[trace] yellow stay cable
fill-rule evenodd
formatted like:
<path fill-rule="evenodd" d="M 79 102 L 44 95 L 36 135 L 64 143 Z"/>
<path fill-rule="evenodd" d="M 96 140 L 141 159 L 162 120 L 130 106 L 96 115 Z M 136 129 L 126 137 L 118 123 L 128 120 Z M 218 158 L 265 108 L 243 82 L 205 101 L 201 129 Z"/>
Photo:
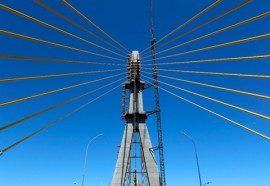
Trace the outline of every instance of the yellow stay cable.
<path fill-rule="evenodd" d="M 58 59 L 48 58 L 32 57 L 26 56 L 22 56 L 6 55 L 0 54 L 0 59 L 2 58 L 6 59 L 23 60 L 30 60 L 39 61 L 48 62 L 71 63 L 83 64 L 92 65 L 102 65 L 119 66 L 125 66 L 127 65 L 122 63 L 120 64 L 111 63 L 95 62 L 82 61 L 74 60 Z"/>
<path fill-rule="evenodd" d="M 74 73 L 58 74 L 46 75 L 38 76 L 32 76 L 24 77 L 10 78 L 0 79 L 0 83 L 3 82 L 17 81 L 22 80 L 29 80 L 36 79 L 49 78 L 60 77 L 69 76 L 82 75 L 98 73 L 111 72 L 122 70 L 126 70 L 126 68 L 122 68 L 122 69 L 103 70 L 94 71 L 86 72 L 78 72 Z"/>
<path fill-rule="evenodd" d="M 187 42 L 183 43 L 180 44 L 170 48 L 156 53 L 156 55 L 166 52 L 167 52 L 174 49 L 181 47 L 194 42 L 204 39 L 209 37 L 223 32 L 229 30 L 243 25 L 249 23 L 266 17 L 270 15 L 270 12 L 267 12 L 249 19 L 235 24 L 224 28 L 213 32 L 202 36 L 194 39 Z M 143 58 L 147 58 L 151 57 L 150 55 Z"/>
<path fill-rule="evenodd" d="M 126 78 L 127 77 L 125 77 L 105 85 L 93 90 L 87 92 L 81 95 L 75 97 L 71 99 L 65 101 L 53 106 L 28 116 L 16 121 L 8 124 L 4 126 L 0 127 L 0 131 L 16 125 L 28 120 L 35 117 L 52 110 L 64 105 L 86 96 L 95 92 L 118 82 Z"/>
<path fill-rule="evenodd" d="M 70 19 L 59 12 L 55 10 L 49 6 L 44 3 L 43 3 L 39 0 L 34 0 L 34 2 L 35 2 L 44 8 L 55 14 L 63 19 L 67 21 L 78 28 L 79 28 L 92 36 L 101 41 L 109 46 L 110 46 L 119 51 L 125 54 L 128 54 L 124 52 L 120 49 L 110 43 L 97 35 L 87 29 L 81 25 Z"/>
<path fill-rule="evenodd" d="M 123 60 L 116 58 L 100 54 L 84 50 L 72 47 L 69 46 L 56 43 L 44 40 L 43 40 L 36 38 L 24 35 L 12 32 L 11 32 L 4 30 L 0 30 L 0 33 L 15 37 L 17 37 L 33 41 L 39 42 L 45 44 L 51 45 L 72 50 L 80 52 L 85 53 L 102 57 L 119 61 L 126 61 L 124 60 Z"/>
<path fill-rule="evenodd" d="M 264 119 L 270 120 L 270 117 L 254 112 L 237 106 L 221 101 L 204 95 L 194 92 L 191 91 L 186 89 L 175 86 L 171 84 L 167 83 L 164 82 L 159 80 L 159 83 L 161 83 L 174 88 L 191 94 L 201 97 L 220 104 L 236 109 L 247 113 L 255 116 L 260 117 Z M 152 79 L 148 77 L 147 77 L 147 78 Z M 145 77 L 147 76 L 143 76 Z"/>
<path fill-rule="evenodd" d="M 197 14 L 187 21 L 173 30 L 169 33 L 156 42 L 155 45 L 156 45 L 168 37 L 182 28 L 191 22 L 205 13 L 213 8 L 217 5 L 221 3 L 224 0 L 217 0 L 217 1 L 209 6 L 205 9 L 201 11 L 201 12 Z M 146 49 L 142 50 L 141 54 L 142 54 L 147 50 L 151 48 L 151 46 L 147 47 Z"/>
<path fill-rule="evenodd" d="M 89 23 L 92 25 L 101 32 L 109 38 L 118 45 L 122 48 L 129 53 L 131 52 L 128 50 L 122 45 L 113 38 L 103 30 L 90 20 L 84 15 L 70 4 L 66 1 L 65 0 L 61 0 L 64 4 L 79 15 Z"/>
<path fill-rule="evenodd" d="M 237 126 L 241 127 L 242 128 L 259 136 L 268 140 L 270 140 L 270 137 L 269 137 L 258 132 L 239 123 L 222 115 L 215 112 L 200 105 L 185 98 L 171 92 L 161 87 L 157 87 L 160 89 L 180 99 L 191 104 L 204 110 L 210 113 L 219 117 L 232 123 Z M 153 86 L 157 86 L 151 83 L 149 84 L 152 84 Z"/>
<path fill-rule="evenodd" d="M 223 90 L 231 92 L 238 93 L 250 96 L 258 97 L 259 98 L 270 99 L 270 96 L 269 96 L 258 94 L 242 91 L 228 88 L 224 87 L 217 86 L 209 84 L 193 81 L 188 80 L 184 79 L 176 78 L 168 76 L 160 75 L 160 74 L 157 76 L 165 78 L 179 81 L 184 82 L 191 84 L 194 84 L 207 87 L 213 88 L 221 90 Z M 152 75 L 151 74 L 153 73 L 147 73 L 149 72 L 141 71 L 144 73 Z"/>
<path fill-rule="evenodd" d="M 120 74 L 119 74 L 102 78 L 95 80 L 82 83 L 66 87 L 42 93 L 33 95 L 31 96 L 24 97 L 19 99 L 12 100 L 7 102 L 0 103 L 0 106 L 5 106 L 11 104 L 16 103 L 30 99 L 31 99 L 42 96 L 58 92 L 74 88 L 85 85 L 100 81 L 105 79 L 109 79 L 110 78 L 119 76 L 124 74 L 126 73 L 122 73 Z"/>
<path fill-rule="evenodd" d="M 71 33 L 54 26 L 42 21 L 30 16 L 16 10 L 1 4 L 0 3 L 0 8 L 4 8 L 3 9 L 15 14 L 16 14 L 30 20 L 55 30 L 59 32 L 67 35 L 74 38 L 84 42 L 101 49 L 119 56 L 126 58 L 127 57 L 120 54 L 119 54 L 101 46 L 89 41 L 85 39 L 75 35 Z"/>
<path fill-rule="evenodd" d="M 212 75 L 229 76 L 241 77 L 254 78 L 270 78 L 270 76 L 268 75 L 262 75 L 246 74 L 242 74 L 226 73 L 210 72 L 194 71 L 177 70 L 160 69 L 158 70 L 161 71 L 173 72 L 180 73 L 184 73 L 201 74 Z M 147 69 L 151 70 L 151 68 L 144 68 Z"/>
<path fill-rule="evenodd" d="M 156 50 L 177 40 L 197 30 L 200 28 L 201 28 L 217 20 L 220 18 L 221 18 L 230 13 L 246 5 L 251 2 L 253 1 L 251 0 L 245 0 L 245 1 L 221 14 L 209 20 L 208 21 L 201 24 L 186 32 L 185 32 L 182 34 L 161 45 L 155 47 Z M 151 52 L 148 52 L 143 54 L 145 55 Z"/>
<path fill-rule="evenodd" d="M 39 133 L 54 125 L 55 124 L 60 121 L 77 112 L 90 104 L 104 96 L 108 94 L 117 88 L 121 86 L 121 84 L 117 86 L 104 93 L 103 94 L 88 102 L 75 109 L 61 117 L 57 119 L 43 127 L 27 136 L 24 138 L 9 146 L 2 150 L 3 153 L 9 150 L 19 144 L 34 136 Z"/>
<path fill-rule="evenodd" d="M 201 63 L 216 62 L 233 61 L 247 60 L 262 59 L 266 59 L 270 58 L 270 55 L 261 55 L 259 56 L 248 56 L 242 57 L 226 58 L 211 59 L 199 60 L 186 61 L 178 62 L 167 62 L 159 63 L 156 65 L 182 65 L 186 64 Z M 141 66 L 152 66 L 152 64 L 141 64 Z"/>
<path fill-rule="evenodd" d="M 192 53 L 204 51 L 212 49 L 214 49 L 218 48 L 242 43 L 256 40 L 261 39 L 269 38 L 270 36 L 270 34 L 265 34 L 257 36 L 256 36 L 243 39 L 230 42 L 220 44 L 207 47 L 193 50 L 180 53 L 167 56 L 158 58 L 155 59 L 158 60 L 174 57 L 183 55 Z M 143 60 L 144 62 L 151 61 L 150 59 L 148 60 Z"/>

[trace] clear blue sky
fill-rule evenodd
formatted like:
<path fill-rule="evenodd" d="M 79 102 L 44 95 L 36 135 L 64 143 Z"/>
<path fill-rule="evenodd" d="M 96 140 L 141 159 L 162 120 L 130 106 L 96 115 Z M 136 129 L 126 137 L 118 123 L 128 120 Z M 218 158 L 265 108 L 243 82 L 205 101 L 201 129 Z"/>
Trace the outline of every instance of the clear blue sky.
<path fill-rule="evenodd" d="M 109 185 L 112 177 L 117 157 L 117 147 L 122 137 L 125 122 L 121 120 L 121 89 L 119 88 L 110 94 L 30 139 L 7 151 L 0 159 L 0 186 L 72 186 L 74 181 L 81 182 L 85 149 L 88 140 L 100 133 L 105 135 L 93 143 L 89 150 L 86 179 L 85 184 L 91 186 Z M 193 146 L 188 139 L 180 135 L 180 131 L 184 131 L 195 139 L 197 147 L 203 183 L 211 181 L 213 186 L 270 186 L 270 142 L 200 109 L 160 91 L 164 145 L 166 177 L 168 186 L 190 186 L 199 185 Z M 142 50 L 150 44 L 149 2 L 144 0 L 86 1 L 69 0 L 69 2 L 113 37 L 130 50 Z M 0 35 L 1 54 L 114 63 L 123 63 L 116 61 L 9 36 Z M 0 103 L 43 92 L 88 81 L 123 72 L 123 71 L 65 77 L 0 83 Z M 155 0 L 155 32 L 157 40 L 214 2 L 214 0 Z M 36 61 L 0 59 L 0 78 L 18 77 L 53 74 L 122 68 L 122 67 L 60 63 L 49 63 Z M 0 20 L 0 28 L 10 31 L 115 57 L 116 55 L 101 50 L 53 30 L 1 9 Z M 120 78 L 120 76 L 97 83 L 1 107 L 0 114 L 0 127 L 7 124 Z M 110 89 L 112 86 L 79 100 L 0 132 L 0 149 L 3 149 L 61 116 Z M 236 40 L 269 33 L 270 29 L 270 16 L 245 25 L 158 56 L 159 57 Z M 263 55 L 270 54 L 269 38 L 261 40 L 182 56 L 160 61 L 157 63 L 231 57 Z M 270 84 L 268 79 L 229 77 L 160 72 L 160 74 L 202 82 L 270 96 Z M 171 69 L 269 75 L 269 59 L 260 60 L 163 66 L 160 68 Z M 160 78 L 160 80 L 269 116 L 270 100 L 246 96 Z M 190 34 L 169 46 L 173 46 L 269 11 L 270 1 L 255 0 L 244 7 Z M 32 1 L 0 0 L 3 4 L 105 47 L 101 42 L 50 12 Z M 170 90 L 266 135 L 270 136 L 270 124 L 267 120 L 178 91 L 162 85 L 161 86 Z M 171 37 L 181 34 L 235 6 L 245 0 L 225 0 L 221 4 L 189 24 Z M 52 0 L 44 0 L 45 3 L 102 37 L 107 39 L 90 25 L 60 2 Z M 157 134 L 154 115 L 147 120 L 153 146 L 157 146 Z M 149 89 L 144 92 L 145 110 L 154 110 L 153 90 Z"/>

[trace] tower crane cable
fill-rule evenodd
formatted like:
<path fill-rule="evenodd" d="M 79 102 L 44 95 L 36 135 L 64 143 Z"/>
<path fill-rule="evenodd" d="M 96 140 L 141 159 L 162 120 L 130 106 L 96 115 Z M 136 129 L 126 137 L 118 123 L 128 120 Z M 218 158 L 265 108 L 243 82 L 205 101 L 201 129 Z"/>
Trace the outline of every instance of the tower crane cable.
<path fill-rule="evenodd" d="M 114 90 L 121 86 L 121 84 L 117 86 L 104 93 L 100 95 L 88 102 L 80 106 L 68 113 L 61 117 L 60 117 L 52 122 L 43 127 L 27 136 L 20 140 L 7 147 L 0 152 L 4 153 L 9 150 L 13 148 L 19 144 L 34 136 L 39 133 L 47 129 L 55 124 L 60 121 L 75 113 L 92 103 L 106 95 L 110 93 Z"/>
<path fill-rule="evenodd" d="M 85 53 L 92 55 L 98 56 L 101 57 L 115 60 L 120 61 L 126 61 L 121 59 L 120 59 L 104 55 L 81 49 L 76 48 L 69 46 L 61 44 L 48 41 L 39 39 L 40 38 L 36 38 L 20 34 L 12 32 L 5 30 L 0 30 L 0 33 L 15 37 L 19 37 L 20 38 L 37 42 L 50 45 L 75 51 Z"/>
<path fill-rule="evenodd" d="M 67 21 L 73 25 L 87 33 L 92 36 L 99 40 L 105 44 L 115 49 L 120 52 L 125 54 L 126 55 L 127 53 L 113 45 L 107 41 L 90 31 L 81 25 L 70 19 L 64 15 L 57 11 L 52 8 L 44 3 L 43 3 L 39 0 L 35 0 L 33 1 L 49 11 L 55 14 L 63 19 Z"/>
<path fill-rule="evenodd" d="M 74 7 L 65 0 L 61 0 L 62 4 L 63 3 L 73 11 L 79 15 L 84 19 L 98 30 L 109 38 L 118 45 L 122 48 L 127 52 L 129 53 L 131 52 L 127 49 L 117 41 L 108 34 L 103 30 L 99 27 L 93 22 L 84 15 Z"/>
<path fill-rule="evenodd" d="M 19 124 L 23 122 L 38 116 L 42 114 L 52 110 L 69 103 L 79 99 L 95 92 L 109 86 L 118 82 L 124 79 L 125 77 L 118 80 L 112 82 L 108 84 L 102 86 L 93 90 L 87 92 L 78 96 L 72 98 L 63 102 L 57 104 L 53 106 L 40 111 L 30 115 L 18 120 L 1 127 L 0 126 L 0 131 L 11 127 Z"/>
<path fill-rule="evenodd" d="M 156 42 L 155 45 L 162 41 L 168 37 L 182 28 L 191 22 L 205 13 L 210 10 L 223 1 L 224 0 L 217 0 L 217 1 L 209 6 L 205 9 L 201 11 L 201 12 L 197 14 L 187 21 L 181 25 L 176 28 L 172 31 Z M 151 49 L 152 46 L 147 47 L 146 49 L 142 50 L 141 54 L 143 54 L 146 50 Z"/>
<path fill-rule="evenodd" d="M 77 84 L 70 86 L 65 87 L 58 89 L 53 90 L 41 93 L 29 96 L 17 99 L 5 102 L 0 103 L 0 106 L 4 106 L 16 103 L 27 100 L 42 96 L 43 96 L 54 93 L 66 90 L 75 88 L 81 86 L 89 84 L 100 81 L 105 79 L 109 79 L 110 78 L 119 76 L 125 74 L 125 72 L 120 74 L 109 76 L 102 78 L 90 81 L 88 81 L 83 83 Z"/>
<path fill-rule="evenodd" d="M 162 126 L 160 110 L 159 92 L 158 87 L 158 76 L 157 78 L 158 72 L 156 62 L 155 46 L 156 42 L 154 30 L 154 1 L 152 0 L 150 0 L 150 11 L 151 37 L 151 48 L 152 56 L 153 70 L 152 70 L 155 87 L 154 88 L 155 98 L 156 114 L 156 118 L 158 134 L 158 146 L 159 154 L 160 174 L 160 185 L 162 186 L 166 186 L 165 164 L 164 161 L 163 141 L 162 136 Z"/>
<path fill-rule="evenodd" d="M 97 44 L 80 37 L 64 30 L 52 25 L 35 18 L 11 8 L 2 4 L 0 4 L 0 8 L 4 8 L 3 9 L 15 14 L 23 17 L 30 20 L 40 24 L 47 27 L 55 30 L 59 32 L 74 38 L 76 39 L 84 42 L 91 45 L 103 50 L 114 54 L 120 56 L 124 58 L 126 58 L 126 56 L 124 56 L 113 51 L 103 47 Z"/>
<path fill-rule="evenodd" d="M 268 140 L 270 140 L 270 137 L 267 136 L 254 130 L 243 125 L 237 122 L 222 115 L 207 108 L 200 105 L 185 98 L 173 93 L 172 92 L 165 89 L 161 87 L 158 88 L 180 99 L 193 105 L 206 111 L 223 119 L 230 122 L 231 123 L 246 130 L 259 136 Z M 150 81 L 146 81 L 149 83 L 154 86 L 155 86 L 154 84 L 149 82 Z"/>
<path fill-rule="evenodd" d="M 48 58 L 35 57 L 23 56 L 18 56 L 10 55 L 0 54 L 0 60 L 1 58 L 5 59 L 22 60 L 28 60 L 37 61 L 48 62 L 65 63 L 74 63 L 88 65 L 100 65 L 117 66 L 127 66 L 127 65 L 123 63 L 119 64 L 114 63 L 98 62 L 81 61 L 77 60 L 58 59 Z"/>

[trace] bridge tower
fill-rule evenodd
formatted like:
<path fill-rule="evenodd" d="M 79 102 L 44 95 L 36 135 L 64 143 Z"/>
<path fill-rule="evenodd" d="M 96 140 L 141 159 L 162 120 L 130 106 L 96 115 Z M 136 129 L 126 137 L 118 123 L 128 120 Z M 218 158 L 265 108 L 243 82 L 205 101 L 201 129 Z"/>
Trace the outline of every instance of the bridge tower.
<path fill-rule="evenodd" d="M 143 107 L 143 99 L 142 92 L 144 89 L 144 84 L 141 80 L 140 75 L 140 57 L 138 51 L 132 51 L 132 53 L 129 57 L 128 64 L 127 82 L 123 86 L 123 107 L 122 111 L 123 113 L 122 117 L 126 122 L 125 128 L 118 156 L 111 186 L 160 186 L 160 181 L 158 169 L 156 161 L 154 155 L 148 131 L 146 124 L 147 115 Z M 129 92 L 129 101 L 127 113 L 125 108 L 126 106 L 125 102 L 126 98 L 126 92 Z"/>

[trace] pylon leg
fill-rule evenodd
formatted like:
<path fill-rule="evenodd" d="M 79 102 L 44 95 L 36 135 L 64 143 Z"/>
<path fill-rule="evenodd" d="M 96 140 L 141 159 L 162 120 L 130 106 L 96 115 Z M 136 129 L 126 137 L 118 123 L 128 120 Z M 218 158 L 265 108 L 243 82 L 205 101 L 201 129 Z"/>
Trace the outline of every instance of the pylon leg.
<path fill-rule="evenodd" d="M 123 186 L 127 175 L 126 173 L 128 169 L 128 162 L 129 160 L 132 141 L 133 130 L 133 126 L 131 123 L 126 125 L 122 140 L 120 148 L 116 165 L 112 182 L 111 186 Z"/>

